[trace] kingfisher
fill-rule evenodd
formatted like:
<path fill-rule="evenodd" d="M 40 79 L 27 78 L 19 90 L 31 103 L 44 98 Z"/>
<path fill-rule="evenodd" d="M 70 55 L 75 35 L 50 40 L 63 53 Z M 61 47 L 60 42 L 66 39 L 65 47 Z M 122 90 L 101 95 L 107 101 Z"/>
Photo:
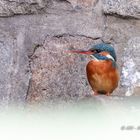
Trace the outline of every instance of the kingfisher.
<path fill-rule="evenodd" d="M 91 45 L 91 49 L 87 50 L 72 50 L 69 52 L 74 53 L 89 55 L 91 56 L 91 60 L 88 63 L 86 67 L 87 78 L 89 83 L 91 87 L 94 92 L 94 95 L 96 95 L 100 94 L 110 96 L 113 91 L 117 88 L 118 84 L 120 78 L 118 68 L 116 63 L 117 59 L 116 54 L 114 49 L 111 45 L 104 43 L 99 43 L 101 44 Z"/>

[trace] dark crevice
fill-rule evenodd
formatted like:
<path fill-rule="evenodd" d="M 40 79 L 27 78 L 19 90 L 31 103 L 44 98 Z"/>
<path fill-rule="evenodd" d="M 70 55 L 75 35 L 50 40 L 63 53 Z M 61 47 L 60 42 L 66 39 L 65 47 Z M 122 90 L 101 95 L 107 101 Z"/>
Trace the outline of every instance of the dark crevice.
<path fill-rule="evenodd" d="M 98 4 L 99 0 L 96 0 L 94 4 L 94 7 Z"/>
<path fill-rule="evenodd" d="M 29 100 L 28 99 L 29 93 L 30 95 L 30 90 L 32 82 L 32 72 L 31 65 L 32 57 L 38 48 L 42 46 L 43 45 L 37 44 L 35 44 L 34 47 L 32 54 L 29 56 L 28 57 L 29 62 L 28 60 L 29 66 L 29 73 L 31 74 L 30 77 L 28 85 L 28 88 L 26 94 L 25 101 Z"/>
<path fill-rule="evenodd" d="M 108 16 L 112 16 L 122 19 L 127 20 L 131 19 L 129 20 L 136 19 L 134 20 L 139 20 L 139 18 L 137 17 L 132 16 L 128 15 L 129 16 L 125 15 L 125 16 L 117 14 L 118 13 L 104 13 L 104 15 Z"/>
<path fill-rule="evenodd" d="M 71 4 L 68 0 L 55 0 L 58 1 L 63 2 Z"/>
<path fill-rule="evenodd" d="M 67 36 L 74 37 L 83 37 L 93 40 L 97 40 L 102 38 L 100 37 L 95 37 L 95 38 L 90 36 L 82 35 L 74 34 L 76 35 L 68 34 L 60 34 L 58 35 L 52 36 L 58 38 L 65 37 L 69 37 Z"/>
<path fill-rule="evenodd" d="M 106 33 L 107 27 L 107 15 L 103 15 L 103 23 L 104 21 L 103 27 L 103 31 L 101 39 L 103 43 L 106 43 L 106 41 L 104 41 L 105 31 Z"/>
<path fill-rule="evenodd" d="M 28 98 L 30 91 L 31 84 L 32 80 L 32 76 L 31 76 L 29 80 L 28 87 L 25 99 L 26 102 L 28 99 Z M 31 71 L 31 65 L 30 68 L 30 72 L 32 75 Z M 30 65 L 30 64 L 29 63 L 29 65 Z"/>
<path fill-rule="evenodd" d="M 34 44 L 34 46 L 32 47 L 34 47 L 32 52 L 30 56 L 28 56 L 30 60 L 38 48 L 44 46 L 40 44 Z"/>
<path fill-rule="evenodd" d="M 30 91 L 31 84 L 32 80 L 32 75 L 31 64 L 31 60 L 29 56 L 28 56 L 29 70 L 30 76 L 28 84 L 27 93 L 26 91 L 25 101 L 27 101 Z"/>

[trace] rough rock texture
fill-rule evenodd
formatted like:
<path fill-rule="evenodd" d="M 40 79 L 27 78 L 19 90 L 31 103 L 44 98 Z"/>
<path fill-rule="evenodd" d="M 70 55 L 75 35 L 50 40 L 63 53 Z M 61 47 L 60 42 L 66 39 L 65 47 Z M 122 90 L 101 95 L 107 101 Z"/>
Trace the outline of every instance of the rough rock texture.
<path fill-rule="evenodd" d="M 138 51 L 140 46 L 139 45 L 140 27 L 140 22 L 139 20 L 135 20 L 129 19 L 130 20 L 124 19 L 120 19 L 117 17 L 108 16 L 106 19 L 106 25 L 105 32 L 103 38 L 104 41 L 109 43 L 114 44 L 114 46 L 116 49 L 117 54 L 118 58 L 119 67 L 121 76 L 120 87 L 121 91 L 119 94 L 125 95 L 125 94 L 129 96 L 130 95 L 135 94 L 135 95 L 137 94 L 131 91 L 135 91 L 136 88 L 139 88 L 135 85 L 139 85 L 139 76 L 135 76 L 138 75 L 135 73 L 139 72 L 138 65 L 139 67 L 139 51 Z M 127 73 L 128 75 L 125 74 Z M 137 92 L 138 94 L 138 89 Z M 122 91 L 123 89 L 123 93 Z"/>
<path fill-rule="evenodd" d="M 0 0 L 0 17 L 4 17 L 23 14 L 43 13 L 46 11 L 47 3 L 48 0 Z"/>
<path fill-rule="evenodd" d="M 16 39 L 8 32 L 0 30 L 1 31 L 0 38 L 0 67 L 1 65 L 0 72 L 0 94 L 1 104 L 7 105 L 8 103 L 17 102 L 21 103 L 25 103 L 25 99 L 27 94 L 27 92 L 29 85 L 29 80 L 30 76 L 29 65 L 27 54 L 23 45 L 24 39 L 24 37 L 21 31 L 17 34 L 17 38 Z"/>
<path fill-rule="evenodd" d="M 58 97 L 64 99 L 62 100 L 66 100 L 74 98 L 79 98 L 88 95 L 92 92 L 90 89 L 85 75 L 86 69 L 85 69 L 89 59 L 84 56 L 80 56 L 73 54 L 69 54 L 68 50 L 73 49 L 85 49 L 85 46 L 87 46 L 92 43 L 93 44 L 99 43 L 101 41 L 99 40 L 94 41 L 91 39 L 89 39 L 85 37 L 77 37 L 65 36 L 60 38 L 54 37 L 47 37 L 43 46 L 38 46 L 38 47 L 35 52 L 31 57 L 31 66 L 32 78 L 31 87 L 29 93 L 30 95 L 28 96 L 30 101 L 34 101 L 57 98 Z"/>
<path fill-rule="evenodd" d="M 91 9 L 94 5 L 95 7 L 95 5 L 98 0 L 66 0 L 69 1 L 72 5 L 74 7 L 80 8 L 84 8 Z"/>
<path fill-rule="evenodd" d="M 138 0 L 104 0 L 104 2 L 103 9 L 106 14 L 114 15 L 115 14 L 123 17 L 127 17 L 136 18 L 140 19 L 140 1 Z"/>
<path fill-rule="evenodd" d="M 125 48 L 123 57 L 124 61 L 124 65 L 122 71 L 122 79 L 121 83 L 123 87 L 124 86 L 127 87 L 126 96 L 129 96 L 133 94 L 138 95 L 140 95 L 140 94 L 137 88 L 139 88 L 140 90 L 140 60 L 139 56 L 140 52 L 140 37 L 133 37 L 132 39 L 131 37 L 127 44 L 129 46 Z"/>
<path fill-rule="evenodd" d="M 28 1 L 24 0 L 0 0 L 0 80 L 0 98 L 3 103 L 7 104 L 14 102 L 20 102 L 25 103 L 28 99 L 28 102 L 38 102 L 51 100 L 59 98 L 66 101 L 82 98 L 91 93 L 91 89 L 87 82 L 85 70 L 86 65 L 90 58 L 82 56 L 68 54 L 63 52 L 69 49 L 76 48 L 83 48 L 87 49 L 91 43 L 95 44 L 101 42 L 105 42 L 113 45 L 117 53 L 118 59 L 118 64 L 121 76 L 120 85 L 114 93 L 118 96 L 133 95 L 139 95 L 140 87 L 140 76 L 139 62 L 140 58 L 139 54 L 140 26 L 139 14 L 140 14 L 139 0 L 85 0 L 32 0 Z"/>

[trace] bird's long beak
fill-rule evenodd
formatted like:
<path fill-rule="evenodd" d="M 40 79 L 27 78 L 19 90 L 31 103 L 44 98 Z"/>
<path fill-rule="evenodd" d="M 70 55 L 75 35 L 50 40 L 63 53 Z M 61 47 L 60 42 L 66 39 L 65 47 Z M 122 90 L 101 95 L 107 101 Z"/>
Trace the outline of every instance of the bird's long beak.
<path fill-rule="evenodd" d="M 89 50 L 85 51 L 86 50 L 70 50 L 69 53 L 71 53 L 84 54 L 89 55 L 94 54 L 94 52 Z"/>

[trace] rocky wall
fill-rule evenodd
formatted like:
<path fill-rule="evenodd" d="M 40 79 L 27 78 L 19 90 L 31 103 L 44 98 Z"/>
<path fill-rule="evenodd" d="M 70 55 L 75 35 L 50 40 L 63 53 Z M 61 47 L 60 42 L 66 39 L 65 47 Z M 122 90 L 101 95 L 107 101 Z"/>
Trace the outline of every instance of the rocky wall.
<path fill-rule="evenodd" d="M 140 89 L 140 71 L 139 67 L 140 59 L 140 14 L 140 0 L 61 0 L 0 0 L 0 94 L 1 104 L 8 105 L 12 103 L 24 103 L 28 102 L 30 103 L 34 102 L 36 103 L 45 102 L 59 98 L 61 100 L 69 101 L 74 99 L 78 100 L 92 93 L 91 89 L 87 82 L 85 69 L 86 65 L 90 58 L 82 56 L 65 53 L 70 49 L 89 48 L 89 45 L 103 42 L 112 44 L 116 50 L 119 70 L 121 75 L 120 85 L 116 91 L 114 91 L 113 95 L 122 96 L 135 96 L 139 95 Z"/>

